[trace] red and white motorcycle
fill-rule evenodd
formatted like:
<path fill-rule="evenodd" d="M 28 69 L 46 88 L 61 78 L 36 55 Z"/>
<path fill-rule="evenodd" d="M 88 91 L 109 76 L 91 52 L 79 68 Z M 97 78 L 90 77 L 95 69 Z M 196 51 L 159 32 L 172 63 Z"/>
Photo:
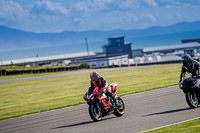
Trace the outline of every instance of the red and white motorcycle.
<path fill-rule="evenodd" d="M 93 87 L 89 87 L 88 90 L 84 96 L 84 100 L 88 102 L 87 103 L 89 106 L 89 114 L 91 118 L 95 121 L 99 121 L 103 118 L 102 117 L 112 114 L 117 115 L 115 116 L 119 117 L 123 115 L 125 110 L 125 106 L 123 101 L 120 97 L 116 97 L 116 104 L 114 101 L 110 96 L 106 96 L 103 92 L 103 94 L 100 94 L 100 91 L 104 88 Z M 118 87 L 118 82 L 115 82 L 110 85 L 110 86 L 112 89 L 113 94 L 115 91 L 116 93 L 117 85 Z"/>

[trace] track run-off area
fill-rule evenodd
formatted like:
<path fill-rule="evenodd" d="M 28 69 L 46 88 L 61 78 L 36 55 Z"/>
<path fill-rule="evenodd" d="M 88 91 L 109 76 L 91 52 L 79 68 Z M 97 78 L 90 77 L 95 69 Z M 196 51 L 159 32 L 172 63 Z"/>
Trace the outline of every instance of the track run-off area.
<path fill-rule="evenodd" d="M 129 67 L 121 67 L 111 68 L 95 69 L 83 70 L 77 71 L 65 72 L 54 74 L 53 73 L 49 75 L 36 76 L 26 77 L 18 78 L 4 79 L 0 79 L 0 84 L 3 83 L 9 83 L 13 82 L 26 81 L 32 80 L 43 79 L 51 78 L 60 77 L 68 76 L 72 75 L 87 74 L 89 75 L 90 72 L 95 71 L 99 72 L 114 71 L 129 69 L 135 69 L 145 67 L 150 67 L 154 65 L 147 65 L 149 66 L 145 66 Z M 159 66 L 158 64 L 157 66 Z"/>
<path fill-rule="evenodd" d="M 104 132 L 115 133 L 131 133 L 140 132 L 163 126 L 172 124 L 187 120 L 196 118 L 200 116 L 200 108 L 194 109 L 189 108 L 186 102 L 184 94 L 176 85 L 171 87 L 163 88 L 134 94 L 128 95 L 122 97 L 126 106 L 125 113 L 122 117 L 117 117 L 112 115 L 105 117 L 102 121 L 98 122 L 93 122 L 90 117 L 88 111 L 88 104 L 83 104 L 79 105 L 56 110 L 39 113 L 0 121 L 0 133 L 64 133 L 94 133 L 92 132 L 100 133 Z"/>

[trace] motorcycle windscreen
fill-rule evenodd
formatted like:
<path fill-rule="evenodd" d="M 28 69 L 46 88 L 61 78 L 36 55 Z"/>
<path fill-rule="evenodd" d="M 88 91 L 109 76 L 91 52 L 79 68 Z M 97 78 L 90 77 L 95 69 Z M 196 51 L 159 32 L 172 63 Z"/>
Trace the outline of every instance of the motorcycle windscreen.
<path fill-rule="evenodd" d="M 95 88 L 96 87 L 89 87 L 88 90 L 88 95 L 92 94 L 92 93 Z"/>

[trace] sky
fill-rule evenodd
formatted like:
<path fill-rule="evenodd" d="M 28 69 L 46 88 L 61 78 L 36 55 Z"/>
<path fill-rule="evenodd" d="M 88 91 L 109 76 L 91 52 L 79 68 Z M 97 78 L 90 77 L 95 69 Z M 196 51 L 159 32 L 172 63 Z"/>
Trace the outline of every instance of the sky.
<path fill-rule="evenodd" d="M 121 29 L 125 30 L 132 29 L 144 29 L 153 26 L 165 26 L 181 22 L 185 22 L 200 21 L 200 0 L 0 0 L 0 25 L 2 25 L 26 31 L 34 32 L 39 33 L 71 31 L 106 30 Z"/>

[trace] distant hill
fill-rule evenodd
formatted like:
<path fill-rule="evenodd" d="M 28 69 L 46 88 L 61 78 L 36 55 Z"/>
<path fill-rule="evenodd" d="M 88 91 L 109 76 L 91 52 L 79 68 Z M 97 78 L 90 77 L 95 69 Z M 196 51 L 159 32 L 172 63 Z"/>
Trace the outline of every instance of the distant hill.
<path fill-rule="evenodd" d="M 114 36 L 138 37 L 147 36 L 158 35 L 176 33 L 183 32 L 196 31 L 200 31 L 200 21 L 196 21 L 194 22 L 183 22 L 168 26 L 163 27 L 159 26 L 151 27 L 146 29 L 128 30 L 121 30 L 97 31 L 86 31 L 82 32 L 66 31 L 59 33 L 38 33 L 28 32 L 11 28 L 4 26 L 0 26 L 0 51 L 2 51 L 10 49 L 14 50 L 15 49 L 22 49 L 47 46 L 63 45 L 70 44 L 75 44 L 84 42 L 86 37 L 87 37 L 90 42 L 93 41 L 104 41 L 106 38 Z"/>

